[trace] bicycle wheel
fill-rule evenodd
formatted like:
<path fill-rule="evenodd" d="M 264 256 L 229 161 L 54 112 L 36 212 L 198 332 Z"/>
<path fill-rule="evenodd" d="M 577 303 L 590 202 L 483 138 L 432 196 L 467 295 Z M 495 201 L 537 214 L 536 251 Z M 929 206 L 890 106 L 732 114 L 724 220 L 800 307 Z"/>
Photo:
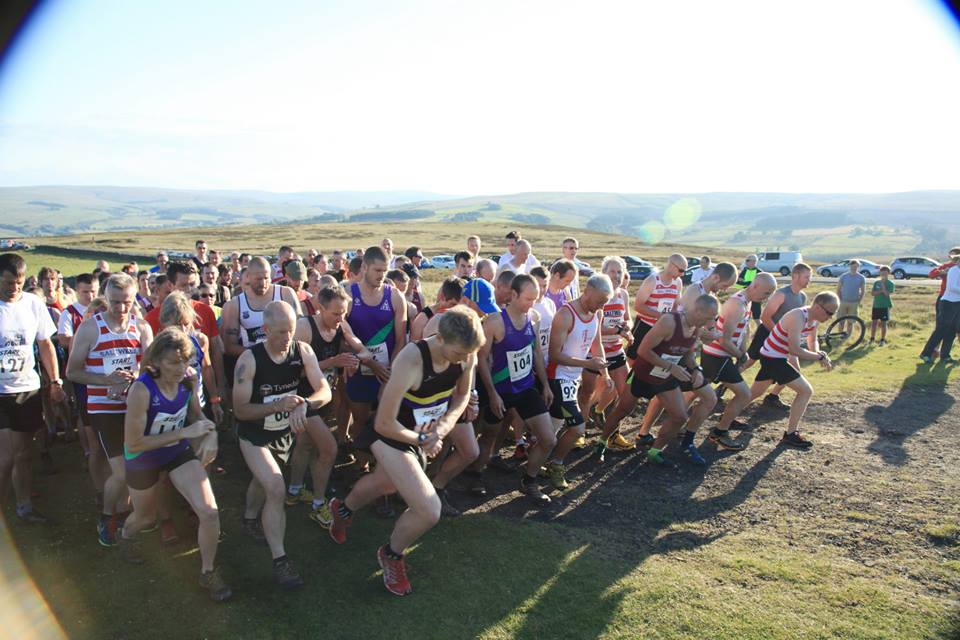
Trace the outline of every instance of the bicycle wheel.
<path fill-rule="evenodd" d="M 853 349 L 860 345 L 865 335 L 865 323 L 859 316 L 843 316 L 835 320 L 829 326 L 825 334 L 821 335 L 821 346 L 826 351 L 836 350 L 843 352 Z"/>

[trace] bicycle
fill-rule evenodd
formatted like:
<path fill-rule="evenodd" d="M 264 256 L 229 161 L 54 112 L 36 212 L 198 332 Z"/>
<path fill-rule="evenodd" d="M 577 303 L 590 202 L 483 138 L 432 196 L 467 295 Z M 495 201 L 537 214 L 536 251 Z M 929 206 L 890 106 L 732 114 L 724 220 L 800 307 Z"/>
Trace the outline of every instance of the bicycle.
<path fill-rule="evenodd" d="M 835 319 L 828 327 L 825 333 L 818 335 L 818 342 L 824 351 L 829 352 L 834 349 L 842 348 L 844 352 L 855 348 L 861 344 L 865 337 L 866 327 L 864 320 L 857 316 L 847 315 Z M 849 323 L 849 329 L 846 328 Z"/>

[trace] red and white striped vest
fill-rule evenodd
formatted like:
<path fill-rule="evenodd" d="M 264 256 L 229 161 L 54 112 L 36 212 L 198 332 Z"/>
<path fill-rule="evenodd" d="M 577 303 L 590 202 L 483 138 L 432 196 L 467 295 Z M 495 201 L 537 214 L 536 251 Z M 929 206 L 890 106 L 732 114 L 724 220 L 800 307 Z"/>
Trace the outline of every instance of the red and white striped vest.
<path fill-rule="evenodd" d="M 675 279 L 669 284 L 665 284 L 658 273 L 655 277 L 655 283 L 654 288 L 650 295 L 643 304 L 643 308 L 638 313 L 639 320 L 652 327 L 656 322 L 657 318 L 644 313 L 645 308 L 655 312 L 665 313 L 672 312 L 681 293 L 682 283 L 679 278 Z"/>
<path fill-rule="evenodd" d="M 739 300 L 744 307 L 744 312 L 742 316 L 738 321 L 732 337 L 733 343 L 738 346 L 741 344 L 744 334 L 745 329 L 749 321 L 751 313 L 751 305 L 749 300 L 747 299 L 745 290 L 741 290 L 731 296 L 731 299 Z M 703 346 L 703 353 L 719 357 L 733 357 L 729 353 L 722 348 L 720 339 Z M 718 331 L 722 334 L 724 330 L 724 319 L 721 314 L 716 325 Z"/>
<path fill-rule="evenodd" d="M 764 343 L 760 352 L 762 356 L 773 358 L 787 358 L 789 355 L 789 333 L 782 327 L 783 318 L 781 318 L 774 327 L 769 336 Z M 801 345 L 807 339 L 811 332 L 815 331 L 818 324 L 816 321 L 811 322 L 809 319 L 809 307 L 800 307 L 804 325 L 800 335 Z"/>
<path fill-rule="evenodd" d="M 128 369 L 136 376 L 138 375 L 142 349 L 141 350 L 140 332 L 134 314 L 129 316 L 126 329 L 121 333 L 115 333 L 108 326 L 102 314 L 98 313 L 94 317 L 99 334 L 96 344 L 92 347 L 85 362 L 87 372 L 108 375 L 119 369 Z M 125 396 L 119 399 L 108 398 L 108 386 L 88 385 L 88 413 L 125 413 L 126 407 Z"/>

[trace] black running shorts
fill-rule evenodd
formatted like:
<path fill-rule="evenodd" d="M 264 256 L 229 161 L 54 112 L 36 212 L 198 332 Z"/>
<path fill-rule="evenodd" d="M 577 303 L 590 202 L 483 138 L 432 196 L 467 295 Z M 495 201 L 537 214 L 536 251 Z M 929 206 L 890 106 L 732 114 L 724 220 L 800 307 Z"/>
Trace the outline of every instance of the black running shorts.
<path fill-rule="evenodd" d="M 778 384 L 787 384 L 801 377 L 801 373 L 791 365 L 789 363 L 786 358 L 772 358 L 765 356 L 760 356 L 761 367 L 756 377 L 756 381 L 766 381 L 771 380 Z"/>

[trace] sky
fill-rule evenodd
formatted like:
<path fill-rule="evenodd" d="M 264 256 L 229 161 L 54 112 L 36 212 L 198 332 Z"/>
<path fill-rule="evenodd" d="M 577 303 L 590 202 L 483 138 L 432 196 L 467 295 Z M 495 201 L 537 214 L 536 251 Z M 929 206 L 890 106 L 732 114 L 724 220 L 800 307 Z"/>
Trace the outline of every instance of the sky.
<path fill-rule="evenodd" d="M 879 192 L 960 188 L 956 157 L 960 144 L 960 31 L 940 4 L 919 0 L 700 1 L 381 0 L 250 2 L 243 0 L 182 1 L 49 0 L 35 14 L 0 66 L 0 186 L 82 184 L 280 191 L 421 190 L 461 196 L 532 191 L 697 192 L 720 191 L 817 192 Z"/>

